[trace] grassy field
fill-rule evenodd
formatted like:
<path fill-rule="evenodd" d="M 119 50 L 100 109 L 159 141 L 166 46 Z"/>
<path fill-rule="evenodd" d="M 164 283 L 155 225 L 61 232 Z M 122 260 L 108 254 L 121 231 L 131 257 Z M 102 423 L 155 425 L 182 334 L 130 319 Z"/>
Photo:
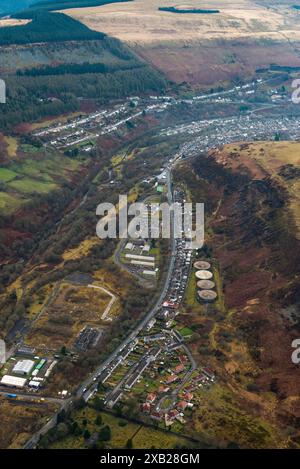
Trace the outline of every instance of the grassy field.
<path fill-rule="evenodd" d="M 227 83 L 235 76 L 245 76 L 254 73 L 256 69 L 273 63 L 285 65 L 291 64 L 300 65 L 300 61 L 296 50 L 299 46 L 295 44 L 300 37 L 298 22 L 299 17 L 297 11 L 282 5 L 272 8 L 246 0 L 240 0 L 233 4 L 227 0 L 199 2 L 193 1 L 192 7 L 203 9 L 218 9 L 221 13 L 204 15 L 190 14 L 175 14 L 171 12 L 159 11 L 159 7 L 174 7 L 174 0 L 136 0 L 129 3 L 65 10 L 64 12 L 81 21 L 93 29 L 104 32 L 125 42 L 134 47 L 137 53 L 177 83 L 187 82 L 193 85 L 209 85 L 219 82 Z M 292 47 L 288 41 L 293 41 Z"/>
<path fill-rule="evenodd" d="M 10 213 L 20 207 L 29 200 L 36 194 L 46 194 L 57 189 L 67 181 L 73 178 L 73 176 L 80 167 L 80 162 L 62 155 L 58 155 L 54 153 L 41 154 L 37 148 L 33 152 L 31 147 L 22 149 L 25 153 L 26 159 L 17 154 L 13 157 L 11 152 L 11 163 L 4 167 L 0 167 L 0 184 L 2 183 L 0 190 L 0 210 L 6 213 Z"/>
<path fill-rule="evenodd" d="M 5 140 L 7 147 L 7 153 L 9 157 L 15 157 L 17 153 L 18 145 L 16 138 L 7 136 L 6 138 L 5 136 Z"/>
<path fill-rule="evenodd" d="M 32 131 L 51 126 L 52 125 L 60 123 L 66 123 L 69 119 L 73 119 L 79 116 L 79 115 L 83 115 L 86 113 L 82 112 L 74 112 L 72 113 L 68 113 L 67 115 L 63 116 L 59 116 L 58 118 L 46 119 L 42 120 L 42 121 L 30 124 L 30 128 Z"/>
<path fill-rule="evenodd" d="M 285 447 L 286 442 L 279 434 L 275 427 L 267 423 L 258 417 L 254 417 L 243 410 L 235 397 L 227 387 L 217 383 L 208 389 L 197 392 L 198 405 L 193 416 L 193 420 L 196 431 L 200 434 L 204 433 L 213 441 L 217 441 L 226 445 L 225 440 L 237 443 L 240 447 L 257 448 Z"/>
<path fill-rule="evenodd" d="M 114 4 L 98 7 L 90 7 L 63 11 L 67 14 L 82 21 L 93 29 L 97 29 L 131 43 L 149 43 L 165 41 L 181 41 L 190 39 L 195 40 L 203 38 L 228 37 L 241 37 L 247 34 L 265 35 L 276 32 L 279 38 L 279 32 L 284 23 L 284 17 L 287 13 L 287 9 L 268 10 L 260 5 L 255 5 L 249 0 L 240 0 L 233 4 L 225 0 L 198 2 L 193 2 L 193 8 L 210 9 L 219 9 L 220 13 L 216 15 L 175 15 L 171 12 L 159 11 L 159 7 L 172 7 L 175 3 L 171 0 L 136 0 L 127 4 Z M 291 28 L 295 27 L 295 32 L 299 38 L 299 33 L 296 29 L 297 14 L 293 13 L 288 19 Z"/>
<path fill-rule="evenodd" d="M 64 346 L 72 347 L 75 339 L 82 328 L 87 324 L 98 327 L 101 323 L 101 317 L 111 298 L 108 294 L 101 290 L 94 289 L 83 286 L 72 285 L 67 283 L 62 283 L 54 297 L 52 302 L 34 324 L 27 338 L 27 342 L 36 346 L 43 344 L 52 348 L 59 349 Z"/>
<path fill-rule="evenodd" d="M 17 180 L 10 182 L 9 187 L 19 192 L 27 194 L 42 193 L 47 193 L 56 188 L 57 188 L 57 185 L 46 182 L 40 182 L 33 179 L 27 178 L 26 177 L 19 180 Z"/>
<path fill-rule="evenodd" d="M 180 334 L 184 337 L 188 337 L 192 335 L 193 333 L 193 332 L 189 327 L 185 327 L 180 329 L 179 330 Z"/>
<path fill-rule="evenodd" d="M 19 198 L 13 195 L 8 194 L 4 192 L 0 191 L 0 211 L 6 214 L 12 213 L 13 212 L 17 209 L 28 200 L 20 198 Z"/>
<path fill-rule="evenodd" d="M 0 181 L 3 182 L 8 182 L 14 179 L 18 175 L 15 172 L 5 168 L 0 168 Z"/>
<path fill-rule="evenodd" d="M 190 440 L 156 429 L 146 427 L 126 420 L 104 412 L 98 412 L 90 408 L 86 408 L 76 413 L 74 417 L 78 424 L 82 427 L 82 422 L 85 418 L 88 422 L 86 428 L 92 433 L 97 432 L 103 425 L 108 425 L 111 430 L 111 439 L 106 444 L 106 448 L 125 448 L 128 440 L 132 439 L 133 448 L 138 449 L 148 449 L 152 448 L 167 449 L 171 449 L 179 445 L 184 447 L 191 446 Z M 62 449 L 66 448 L 75 449 L 86 448 L 86 443 L 82 436 L 69 436 L 51 445 L 51 449 L 59 448 Z M 95 422 L 97 415 L 101 415 L 102 421 L 102 425 L 96 425 Z"/>
<path fill-rule="evenodd" d="M 31 435 L 40 428 L 55 409 L 55 405 L 42 404 L 38 404 L 27 402 L 19 402 L 19 400 L 12 402 L 7 399 L 0 397 L 0 417 L 2 424 L 0 430 L 0 448 L 21 448 Z"/>
<path fill-rule="evenodd" d="M 68 250 L 64 252 L 62 258 L 63 256 L 64 261 L 71 260 L 79 259 L 89 254 L 89 253 L 93 246 L 100 244 L 100 241 L 98 237 L 94 236 L 93 237 L 85 239 L 76 247 Z"/>

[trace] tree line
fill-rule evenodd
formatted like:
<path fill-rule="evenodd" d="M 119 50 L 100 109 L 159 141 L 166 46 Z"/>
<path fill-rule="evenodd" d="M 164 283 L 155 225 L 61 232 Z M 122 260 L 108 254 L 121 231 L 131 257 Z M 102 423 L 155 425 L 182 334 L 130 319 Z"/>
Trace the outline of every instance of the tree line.
<path fill-rule="evenodd" d="M 98 73 L 100 74 L 112 72 L 116 69 L 116 66 L 109 65 L 102 63 L 91 63 L 85 62 L 81 64 L 63 64 L 56 66 L 49 66 L 39 67 L 22 70 L 18 70 L 17 73 L 18 76 L 48 76 L 72 74 L 78 75 L 83 74 L 93 74 Z M 129 69 L 136 68 L 129 63 L 127 67 L 122 67 L 122 69 Z M 141 64 L 137 67 L 142 67 L 145 65 Z"/>
<path fill-rule="evenodd" d="M 7 130 L 23 122 L 32 122 L 41 119 L 46 116 L 53 116 L 78 110 L 80 106 L 79 97 L 95 99 L 100 103 L 104 103 L 111 99 L 119 99 L 134 94 L 141 94 L 147 92 L 160 92 L 166 88 L 167 82 L 160 73 L 145 65 L 127 70 L 122 70 L 111 73 L 87 73 L 83 75 L 77 74 L 34 76 L 9 76 L 5 77 L 7 88 L 7 103 L 1 107 L 0 120 L 0 129 Z M 53 100 L 47 99 L 55 96 Z"/>

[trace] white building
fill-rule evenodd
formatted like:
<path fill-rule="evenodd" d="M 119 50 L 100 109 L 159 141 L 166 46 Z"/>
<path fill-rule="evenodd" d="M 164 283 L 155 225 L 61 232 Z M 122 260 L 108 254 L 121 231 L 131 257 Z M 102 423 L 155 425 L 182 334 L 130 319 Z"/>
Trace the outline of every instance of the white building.
<path fill-rule="evenodd" d="M 22 378 L 8 375 L 4 375 L 1 380 L 1 384 L 4 385 L 14 387 L 22 388 L 24 387 L 26 382 L 26 378 Z"/>
<path fill-rule="evenodd" d="M 150 267 L 154 268 L 155 267 L 155 263 L 153 262 L 148 262 L 136 260 L 131 260 L 131 264 L 139 266 Z"/>
<path fill-rule="evenodd" d="M 41 386 L 41 382 L 40 381 L 30 380 L 32 381 L 28 381 L 30 382 L 28 383 L 30 387 L 37 389 Z"/>
<path fill-rule="evenodd" d="M 13 368 L 12 372 L 17 374 L 26 375 L 30 374 L 31 371 L 34 366 L 34 361 L 26 359 L 25 359 L 17 362 L 15 366 Z"/>
<path fill-rule="evenodd" d="M 155 261 L 155 257 L 153 256 L 142 255 L 132 254 L 125 254 L 125 257 L 129 259 L 139 260 L 140 261 L 153 262 Z"/>
<path fill-rule="evenodd" d="M 146 275 L 156 276 L 156 272 L 151 270 L 145 270 L 144 269 L 143 274 Z"/>

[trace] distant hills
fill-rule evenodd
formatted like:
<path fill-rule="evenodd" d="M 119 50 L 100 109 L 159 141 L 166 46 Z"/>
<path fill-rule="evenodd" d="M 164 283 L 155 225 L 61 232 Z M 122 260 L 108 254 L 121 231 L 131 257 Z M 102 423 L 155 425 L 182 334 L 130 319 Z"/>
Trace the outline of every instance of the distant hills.
<path fill-rule="evenodd" d="M 0 0 L 0 15 L 2 16 L 27 8 L 38 0 Z"/>
<path fill-rule="evenodd" d="M 61 10 L 71 8 L 89 7 L 94 6 L 99 6 L 111 3 L 115 3 L 127 1 L 132 1 L 130 0 L 0 0 L 0 16 L 3 16 L 20 12 L 24 13 L 29 11 L 44 10 L 50 11 L 55 10 Z"/>

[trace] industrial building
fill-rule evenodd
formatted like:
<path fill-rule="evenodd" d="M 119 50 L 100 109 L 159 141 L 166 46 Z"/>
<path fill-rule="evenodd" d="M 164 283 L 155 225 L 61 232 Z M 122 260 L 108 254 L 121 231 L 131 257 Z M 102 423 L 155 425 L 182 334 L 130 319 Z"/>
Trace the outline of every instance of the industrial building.
<path fill-rule="evenodd" d="M 57 362 L 55 359 L 50 365 L 47 370 L 45 374 L 45 377 L 48 377 L 51 373 L 53 369 L 57 363 Z"/>
<path fill-rule="evenodd" d="M 33 357 L 34 356 L 36 351 L 35 348 L 25 345 L 21 345 L 23 346 L 18 347 L 17 351 L 15 353 L 16 355 L 29 356 Z"/>
<path fill-rule="evenodd" d="M 155 261 L 155 257 L 153 256 L 148 256 L 132 254 L 125 254 L 125 257 L 129 259 L 139 260 L 140 261 L 153 262 Z"/>
<path fill-rule="evenodd" d="M 131 264 L 139 266 L 150 267 L 154 268 L 155 266 L 155 262 L 149 262 L 137 260 L 131 260 Z"/>
<path fill-rule="evenodd" d="M 13 368 L 12 371 L 14 373 L 27 376 L 28 375 L 29 375 L 33 368 L 35 364 L 33 360 L 23 359 L 25 360 L 19 360 Z"/>
<path fill-rule="evenodd" d="M 17 377 L 8 375 L 4 375 L 1 380 L 1 384 L 6 386 L 22 388 L 25 386 L 27 380 L 26 379 L 26 378 Z"/>
<path fill-rule="evenodd" d="M 29 381 L 28 385 L 31 387 L 35 389 L 39 389 L 40 385 L 41 387 L 41 383 L 40 381 L 32 380 L 30 381 Z"/>
<path fill-rule="evenodd" d="M 143 275 L 147 275 L 156 276 L 156 272 L 151 270 L 144 270 L 143 273 Z"/>

